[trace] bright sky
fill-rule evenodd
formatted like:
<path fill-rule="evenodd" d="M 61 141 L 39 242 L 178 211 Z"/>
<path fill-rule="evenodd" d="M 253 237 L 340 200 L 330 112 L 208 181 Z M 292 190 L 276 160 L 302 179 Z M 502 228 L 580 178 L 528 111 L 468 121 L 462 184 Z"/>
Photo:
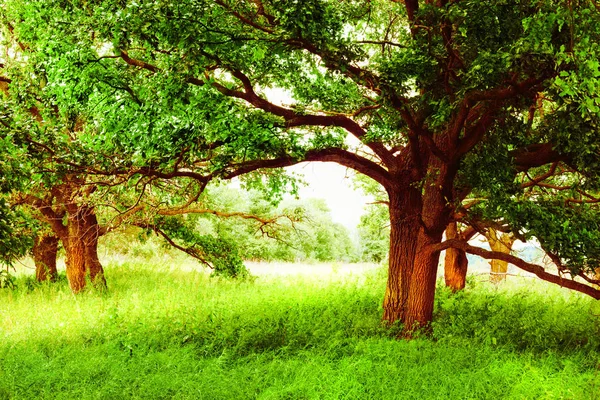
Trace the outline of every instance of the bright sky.
<path fill-rule="evenodd" d="M 367 203 L 373 201 L 370 197 L 366 196 L 359 190 L 355 190 L 352 179 L 354 172 L 344 167 L 334 163 L 326 162 L 311 162 L 309 163 L 303 163 L 287 168 L 287 170 L 304 175 L 304 179 L 308 185 L 300 188 L 299 193 L 300 198 L 304 199 L 309 198 L 321 198 L 325 200 L 331 211 L 332 219 L 337 222 L 347 227 L 350 231 L 354 231 L 360 220 L 360 218 L 365 212 L 365 207 Z"/>
<path fill-rule="evenodd" d="M 362 191 L 354 189 L 352 179 L 354 172 L 338 164 L 330 162 L 312 162 L 298 164 L 285 169 L 304 175 L 307 186 L 300 188 L 299 193 L 300 198 L 321 198 L 325 200 L 331 211 L 332 219 L 348 228 L 352 233 L 356 229 L 367 203 L 373 201 L 370 197 L 365 196 Z M 268 100 L 281 106 L 287 107 L 294 102 L 290 93 L 282 88 L 267 88 L 265 93 Z M 357 140 L 348 135 L 350 143 L 359 144 Z"/>

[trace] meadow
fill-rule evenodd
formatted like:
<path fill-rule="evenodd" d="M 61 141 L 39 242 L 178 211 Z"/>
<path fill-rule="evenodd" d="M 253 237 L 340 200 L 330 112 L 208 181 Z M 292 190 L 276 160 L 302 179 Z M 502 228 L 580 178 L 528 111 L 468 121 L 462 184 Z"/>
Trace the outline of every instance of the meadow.
<path fill-rule="evenodd" d="M 25 275 L 16 279 L 17 290 L 0 289 L 0 399 L 413 399 L 600 399 L 600 303 L 532 279 L 514 278 L 497 288 L 477 277 L 472 277 L 466 291 L 455 296 L 440 286 L 437 298 L 433 334 L 409 341 L 396 339 L 400 326 L 386 327 L 380 321 L 385 275 L 382 268 L 355 274 L 335 273 L 324 275 L 261 275 L 245 282 L 211 277 L 203 271 L 158 266 L 148 262 L 112 262 L 105 267 L 110 289 L 105 292 L 90 291 L 74 297 L 65 280 L 55 284 L 37 284 Z"/>

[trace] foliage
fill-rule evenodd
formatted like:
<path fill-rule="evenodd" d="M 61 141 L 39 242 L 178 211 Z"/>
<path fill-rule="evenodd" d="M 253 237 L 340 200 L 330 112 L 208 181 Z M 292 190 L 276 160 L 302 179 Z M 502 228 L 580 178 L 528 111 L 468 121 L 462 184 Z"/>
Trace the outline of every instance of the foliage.
<path fill-rule="evenodd" d="M 386 259 L 389 251 L 390 231 L 389 220 L 390 222 L 388 206 L 386 208 L 386 195 L 381 185 L 364 175 L 356 175 L 354 181 L 356 188 L 361 190 L 365 194 L 374 198 L 374 203 L 367 206 L 367 211 L 361 218 L 358 227 L 361 249 L 362 258 L 369 261 L 380 262 Z"/>
<path fill-rule="evenodd" d="M 4 125 L 0 125 L 0 161 L 0 264 L 9 265 L 17 259 L 25 254 L 32 242 L 26 227 L 30 225 L 27 220 L 26 216 L 12 208 L 7 200 L 8 195 L 14 190 L 22 187 L 29 171 L 23 148 L 13 140 L 13 133 Z M 0 119 L 4 120 L 7 117 L 3 108 L 0 112 Z M 0 107 L 4 108 L 4 103 Z"/>
<path fill-rule="evenodd" d="M 385 206 L 378 204 L 369 207 L 367 212 L 361 218 L 358 227 L 361 248 L 362 258 L 369 261 L 373 261 L 379 263 L 386 259 L 389 251 L 389 211 Z"/>
<path fill-rule="evenodd" d="M 312 199 L 301 201 L 289 198 L 276 206 L 263 192 L 252 190 L 248 191 L 225 185 L 212 185 L 203 193 L 200 202 L 209 212 L 173 217 L 160 217 L 153 223 L 172 240 L 188 249 L 197 251 L 200 256 L 214 268 L 217 274 L 222 272 L 234 276 L 243 273 L 242 260 L 263 261 L 335 261 L 349 262 L 358 260 L 357 250 L 345 227 L 332 221 L 327 207 L 323 200 Z M 106 242 L 110 251 L 125 255 L 136 256 L 136 252 L 144 252 L 142 246 L 121 246 L 124 241 L 137 241 L 136 234 L 129 231 L 124 233 L 118 232 L 114 238 L 107 238 Z M 154 248 L 149 248 L 148 257 L 158 250 Z M 147 240 L 148 236 L 143 234 L 142 240 Z M 209 210 L 219 210 L 213 213 Z M 168 243 L 163 241 L 169 247 Z"/>
<path fill-rule="evenodd" d="M 264 398 L 340 397 L 390 399 L 401 398 L 586 398 L 598 388 L 597 370 L 599 343 L 597 305 L 588 299 L 533 280 L 501 291 L 479 283 L 458 296 L 442 291 L 435 309 L 439 317 L 434 329 L 435 339 L 394 340 L 395 332 L 382 327 L 380 320 L 382 273 L 363 278 L 341 276 L 286 279 L 259 277 L 254 283 L 209 278 L 203 273 L 162 270 L 158 265 L 108 265 L 111 290 L 105 293 L 85 292 L 74 303 L 66 282 L 28 286 L 19 281 L 19 288 L 13 292 L 0 291 L 0 331 L 0 394 L 12 398 L 132 398 Z M 419 379 L 420 385 L 405 385 Z"/>
<path fill-rule="evenodd" d="M 8 270 L 0 270 L 0 289 L 16 289 L 17 287 L 15 283 L 15 279 L 14 276 L 12 276 Z"/>
<path fill-rule="evenodd" d="M 10 208 L 4 198 L 0 197 L 0 264 L 8 266 L 18 259 L 24 256 L 32 246 L 33 241 L 31 235 L 27 228 L 31 224 L 27 217 L 23 214 Z"/>

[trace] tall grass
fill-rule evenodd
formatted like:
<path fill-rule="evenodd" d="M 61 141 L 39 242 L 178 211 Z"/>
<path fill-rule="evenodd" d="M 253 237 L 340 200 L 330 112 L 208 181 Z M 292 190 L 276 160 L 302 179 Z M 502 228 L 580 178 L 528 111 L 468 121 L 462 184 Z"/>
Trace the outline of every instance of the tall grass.
<path fill-rule="evenodd" d="M 0 290 L 0 399 L 62 398 L 67 399 L 172 398 L 227 399 L 462 399 L 467 398 L 600 399 L 600 378 L 598 372 L 600 340 L 599 306 L 589 299 L 533 282 L 523 287 L 496 289 L 484 284 L 472 284 L 463 294 L 453 295 L 443 289 L 439 291 L 433 335 L 410 341 L 395 340 L 399 327 L 387 328 L 380 323 L 383 275 L 355 276 L 257 278 L 253 281 L 237 282 L 208 277 L 204 272 L 157 270 L 151 265 L 108 265 L 109 292 L 89 292 L 73 297 L 65 283 L 36 285 L 20 277 L 17 291 Z"/>

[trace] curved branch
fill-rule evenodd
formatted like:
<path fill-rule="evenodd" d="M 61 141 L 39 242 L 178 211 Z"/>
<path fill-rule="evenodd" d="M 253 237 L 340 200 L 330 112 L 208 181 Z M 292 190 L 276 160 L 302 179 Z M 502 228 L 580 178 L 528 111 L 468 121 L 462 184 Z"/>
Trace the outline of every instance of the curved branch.
<path fill-rule="evenodd" d="M 490 251 L 474 246 L 469 245 L 467 242 L 457 239 L 453 239 L 431 246 L 432 250 L 439 251 L 449 248 L 457 248 L 471 254 L 477 255 L 483 258 L 502 260 L 512 264 L 523 270 L 534 274 L 541 279 L 579 292 L 587 295 L 595 299 L 600 299 L 600 290 L 579 282 L 546 272 L 542 266 L 530 263 L 510 254 L 500 252 Z"/>
<path fill-rule="evenodd" d="M 539 184 L 543 181 L 553 176 L 557 168 L 558 164 L 558 162 L 553 162 L 551 166 L 547 172 L 535 177 L 531 178 L 530 182 L 523 183 L 521 184 L 521 188 L 525 189 L 526 188 L 538 185 Z"/>
<path fill-rule="evenodd" d="M 173 247 L 185 253 L 198 260 L 203 264 L 207 266 L 212 269 L 214 269 L 213 265 L 208 262 L 196 248 L 192 247 L 187 248 L 178 244 L 174 242 L 172 238 L 168 236 L 165 232 L 155 225 L 149 224 L 137 224 L 138 227 L 145 229 L 150 229 L 154 231 L 157 235 L 161 236 Z"/>
<path fill-rule="evenodd" d="M 385 187 L 390 187 L 391 182 L 389 173 L 383 168 L 376 163 L 353 153 L 339 148 L 330 148 L 319 150 L 312 150 L 307 152 L 304 157 L 298 158 L 293 158 L 288 156 L 267 160 L 260 160 L 243 163 L 233 166 L 233 170 L 222 177 L 229 179 L 251 172 L 261 169 L 269 169 L 285 167 L 308 161 L 329 162 L 335 162 L 368 176 L 378 182 Z"/>
<path fill-rule="evenodd" d="M 333 126 L 343 128 L 353 135 L 372 150 L 388 167 L 395 164 L 395 160 L 391 152 L 381 143 L 365 141 L 366 132 L 359 124 L 347 116 L 341 115 L 310 115 L 300 114 L 292 110 L 274 104 L 261 97 L 255 92 L 252 84 L 249 78 L 240 71 L 232 70 L 232 75 L 241 81 L 244 87 L 244 92 L 235 91 L 225 88 L 221 85 L 215 83 L 215 87 L 224 94 L 242 99 L 259 109 L 261 109 L 275 115 L 282 117 L 286 120 L 285 126 L 289 128 L 301 126 L 317 126 L 326 127 Z"/>
<path fill-rule="evenodd" d="M 308 115 L 297 113 L 296 111 L 274 104 L 263 98 L 256 93 L 248 76 L 238 70 L 230 69 L 231 74 L 242 83 L 244 89 L 243 91 L 231 89 L 217 82 L 212 82 L 211 85 L 224 95 L 230 97 L 238 98 L 245 101 L 254 107 L 283 118 L 287 128 L 303 126 L 339 127 L 344 129 L 353 135 L 368 147 L 389 167 L 395 164 L 395 160 L 392 153 L 383 144 L 376 142 L 370 142 L 366 140 L 366 132 L 359 124 L 349 117 L 342 115 Z M 121 57 L 127 64 L 155 72 L 160 71 L 157 67 L 143 61 L 131 58 L 125 51 L 121 50 Z M 198 86 L 206 85 L 206 81 L 196 78 L 187 78 L 188 83 Z"/>
<path fill-rule="evenodd" d="M 50 225 L 52 230 L 61 240 L 67 236 L 67 227 L 63 225 L 64 211 L 55 211 L 49 202 L 27 193 L 26 195 L 22 196 L 17 199 L 17 204 L 26 204 L 32 207 L 40 213 L 42 220 Z"/>

